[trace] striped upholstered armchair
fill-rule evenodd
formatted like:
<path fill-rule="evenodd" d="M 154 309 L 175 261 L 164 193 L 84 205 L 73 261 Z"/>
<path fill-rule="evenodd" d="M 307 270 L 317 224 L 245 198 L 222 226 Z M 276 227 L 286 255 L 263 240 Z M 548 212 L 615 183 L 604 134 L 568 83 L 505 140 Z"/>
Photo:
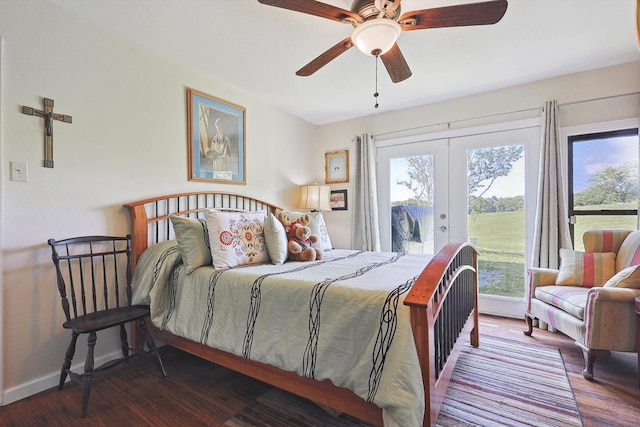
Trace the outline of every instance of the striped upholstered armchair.
<path fill-rule="evenodd" d="M 528 337 L 532 334 L 534 318 L 538 320 L 539 327 L 558 330 L 574 339 L 583 351 L 585 362 L 584 377 L 589 380 L 593 379 L 593 364 L 598 353 L 606 353 L 610 351 L 637 352 L 640 347 L 640 343 L 636 343 L 636 317 L 634 301 L 640 294 L 640 231 L 620 230 L 591 230 L 583 235 L 585 252 L 560 249 L 560 270 L 540 268 L 529 268 L 529 292 L 527 312 L 524 317 L 528 327 L 524 332 Z"/>

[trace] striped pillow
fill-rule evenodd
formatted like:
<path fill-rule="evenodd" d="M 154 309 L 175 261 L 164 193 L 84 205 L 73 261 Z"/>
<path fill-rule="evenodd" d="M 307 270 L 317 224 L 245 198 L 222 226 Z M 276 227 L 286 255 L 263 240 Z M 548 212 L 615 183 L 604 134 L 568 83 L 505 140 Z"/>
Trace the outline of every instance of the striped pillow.
<path fill-rule="evenodd" d="M 560 255 L 561 263 L 559 272 L 556 281 L 556 285 L 564 285 L 590 287 L 602 285 L 615 275 L 615 268 L 616 254 L 612 252 L 599 253 L 574 251 L 567 249 L 560 249 Z"/>

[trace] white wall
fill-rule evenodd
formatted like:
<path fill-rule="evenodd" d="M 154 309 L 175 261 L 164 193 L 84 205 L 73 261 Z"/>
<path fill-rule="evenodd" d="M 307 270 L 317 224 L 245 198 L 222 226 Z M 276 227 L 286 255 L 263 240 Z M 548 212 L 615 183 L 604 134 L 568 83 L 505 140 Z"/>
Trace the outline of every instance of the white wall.
<path fill-rule="evenodd" d="M 533 83 L 394 112 L 386 112 L 362 118 L 321 126 L 318 130 L 314 158 L 321 159 L 326 151 L 349 149 L 351 162 L 349 183 L 332 185 L 332 189 L 347 189 L 350 202 L 354 195 L 353 189 L 355 168 L 353 156 L 355 145 L 351 142 L 354 136 L 367 132 L 373 134 L 377 141 L 446 130 L 449 126 L 453 129 L 534 117 L 539 117 L 545 101 L 557 99 L 560 105 L 560 125 L 566 126 L 638 117 L 640 113 L 640 96 L 635 95 L 569 105 L 576 101 L 608 97 L 615 95 L 640 92 L 640 61 L 617 66 L 589 71 Z M 351 247 L 351 217 L 353 210 L 348 211 L 335 211 L 324 215 L 335 247 Z M 316 175 L 323 173 L 321 166 L 316 165 Z M 469 120 L 478 117 L 485 118 Z"/>
<path fill-rule="evenodd" d="M 63 316 L 56 288 L 47 239 L 86 234 L 126 234 L 130 223 L 122 203 L 173 192 L 218 189 L 252 195 L 291 208 L 296 198 L 297 185 L 310 182 L 311 158 L 299 142 L 312 140 L 316 130 L 314 126 L 275 109 L 200 72 L 185 68 L 106 34 L 47 4 L 24 1 L 0 1 L 0 35 L 3 39 L 2 112 L 2 125 L 0 137 L 2 206 L 0 211 L 2 242 L 2 319 L 3 345 L 2 364 L 4 404 L 57 384 L 57 377 L 70 336 L 69 332 L 62 329 Z M 246 107 L 247 186 L 187 182 L 186 87 L 191 87 Z M 42 97 L 55 99 L 54 112 L 72 115 L 73 124 L 54 122 L 54 169 L 43 168 L 43 119 L 21 114 L 22 105 L 42 109 Z M 28 162 L 28 182 L 9 181 L 9 161 Z M 114 333 L 112 340 L 98 340 L 97 356 L 119 348 Z M 75 361 L 83 361 L 85 340 L 80 339 Z"/>

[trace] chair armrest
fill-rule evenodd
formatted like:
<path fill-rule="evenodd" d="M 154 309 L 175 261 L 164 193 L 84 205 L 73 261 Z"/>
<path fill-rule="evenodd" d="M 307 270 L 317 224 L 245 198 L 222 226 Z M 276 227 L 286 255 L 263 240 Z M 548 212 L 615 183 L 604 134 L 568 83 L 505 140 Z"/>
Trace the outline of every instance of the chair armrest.
<path fill-rule="evenodd" d="M 640 295 L 640 290 L 626 288 L 604 287 L 595 287 L 590 289 L 588 293 L 584 319 L 586 328 L 585 333 L 585 345 L 591 349 L 600 349 L 614 351 L 635 351 L 636 327 L 635 298 Z"/>
<path fill-rule="evenodd" d="M 634 304 L 636 297 L 640 296 L 640 290 L 629 288 L 603 287 L 594 287 L 589 290 L 587 301 L 587 310 L 590 304 L 597 304 L 606 301 L 628 303 Z"/>
<path fill-rule="evenodd" d="M 532 296 L 536 287 L 542 286 L 555 285 L 556 279 L 559 273 L 559 270 L 552 269 L 546 268 L 529 268 L 528 271 L 529 276 L 530 294 Z"/>
<path fill-rule="evenodd" d="M 560 270 L 545 268 L 533 267 L 528 269 L 529 282 L 529 286 L 527 300 L 527 312 L 530 313 L 531 309 L 531 301 L 534 297 L 535 293 L 535 289 L 540 286 L 554 285 L 558 274 Z"/>

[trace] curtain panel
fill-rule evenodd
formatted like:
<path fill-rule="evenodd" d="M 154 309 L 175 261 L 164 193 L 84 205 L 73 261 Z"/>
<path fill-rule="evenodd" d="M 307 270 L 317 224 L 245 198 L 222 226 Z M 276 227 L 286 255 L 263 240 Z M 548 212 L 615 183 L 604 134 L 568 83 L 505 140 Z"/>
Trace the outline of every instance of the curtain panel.
<path fill-rule="evenodd" d="M 531 267 L 559 268 L 559 248 L 572 248 L 569 229 L 565 195 L 565 186 L 562 173 L 563 166 L 561 144 L 559 135 L 558 108 L 557 100 L 546 101 L 542 117 L 542 128 L 540 162 L 537 198 L 535 227 Z"/>
<path fill-rule="evenodd" d="M 355 203 L 353 212 L 352 245 L 353 249 L 373 251 L 380 251 L 381 247 L 380 242 L 377 194 L 375 144 L 371 135 L 364 134 L 355 138 L 356 143 L 355 156 L 356 164 L 355 189 Z"/>

